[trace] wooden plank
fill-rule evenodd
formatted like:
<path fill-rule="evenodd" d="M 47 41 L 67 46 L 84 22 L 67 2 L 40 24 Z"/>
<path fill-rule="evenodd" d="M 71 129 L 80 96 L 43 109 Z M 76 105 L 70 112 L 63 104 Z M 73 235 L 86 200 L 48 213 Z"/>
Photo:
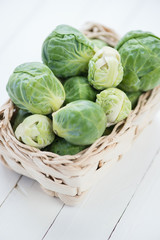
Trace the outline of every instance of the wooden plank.
<path fill-rule="evenodd" d="M 157 35 L 158 36 L 160 36 L 159 19 L 160 0 L 155 0 L 149 1 L 151 0 L 146 0 L 144 1 L 138 1 L 138 3 L 136 7 L 132 12 L 128 18 L 128 21 L 125 22 L 125 28 L 126 32 L 132 30 L 137 30 L 150 31 Z M 138 10 L 141 8 L 141 11 Z M 124 30 L 123 33 L 125 33 Z"/>
<path fill-rule="evenodd" d="M 18 32 L 21 32 L 21 29 L 24 28 L 25 23 L 26 23 L 30 20 L 31 22 L 31 16 L 34 12 L 36 7 L 40 6 L 42 1 L 34 0 L 23 1 L 17 0 L 13 1 L 9 0 L 10 1 L 1 1 L 0 4 L 0 31 L 1 29 L 0 47 L 1 59 L 3 63 L 3 59 L 4 59 L 6 68 L 3 68 L 3 65 L 1 65 L 1 72 L 0 70 L 1 78 L 1 93 L 0 104 L 2 104 L 5 100 L 4 95 L 5 95 L 7 99 L 7 95 L 3 94 L 5 93 L 5 87 L 6 83 L 4 81 L 4 77 L 6 76 L 8 68 L 9 58 L 14 63 L 14 59 L 10 58 L 10 54 L 6 55 L 5 48 L 7 48 L 10 43 L 11 41 L 12 43 L 13 38 L 17 36 Z M 6 168 L 1 164 L 0 165 L 0 205 L 2 205 L 17 183 L 20 178 L 20 175 Z M 12 51 L 13 56 L 16 55 L 16 50 L 15 48 L 13 53 Z M 2 51 L 3 49 L 3 53 L 2 55 Z"/>
<path fill-rule="evenodd" d="M 42 4 L 42 0 L 29 0 L 25 1 L 17 0 L 11 1 L 13 0 L 7 0 L 9 1 L 0 2 L 0 28 L 1 32 L 0 45 L 0 52 L 4 51 L 13 39 L 15 37 L 18 35 L 27 23 L 29 21 L 31 21 L 35 11 L 40 7 L 44 4 Z"/>
<path fill-rule="evenodd" d="M 119 9 L 123 4 L 123 9 L 128 13 L 130 12 L 135 4 L 138 0 L 130 3 L 125 0 L 123 0 L 120 2 L 116 1 L 116 8 L 115 5 L 115 1 L 105 2 L 102 0 L 99 1 L 99 6 L 97 9 L 97 1 L 93 0 L 91 5 L 90 0 L 81 1 L 81 4 L 78 5 L 73 2 L 73 0 L 65 1 L 61 0 L 57 2 L 50 0 L 46 0 L 42 8 L 37 9 L 32 17 L 32 21 L 28 21 L 25 26 L 21 28 L 16 36 L 9 43 L 6 50 L 0 55 L 1 77 L 2 84 L 1 89 L 0 102 L 1 104 L 9 98 L 6 92 L 6 86 L 8 79 L 10 75 L 13 71 L 16 66 L 22 63 L 32 61 L 41 61 L 41 47 L 43 42 L 46 37 L 57 25 L 62 23 L 69 24 L 73 26 L 78 28 L 87 21 L 92 21 L 99 22 L 114 28 L 120 33 L 120 30 L 126 18 L 126 16 L 120 13 Z M 104 5 L 104 9 L 99 7 Z"/>
<path fill-rule="evenodd" d="M 11 192 L 15 186 L 20 177 L 20 175 L 12 171 L 5 167 L 1 164 L 0 165 L 0 206 L 1 206 L 7 197 Z"/>
<path fill-rule="evenodd" d="M 78 240 L 85 239 L 95 239 L 106 240 L 110 235 L 119 218 L 120 217 L 138 186 L 149 165 L 160 146 L 159 139 L 160 123 L 159 125 L 160 117 L 160 113 L 156 119 L 141 135 L 134 144 L 132 148 L 114 167 L 109 170 L 107 175 L 97 184 L 92 189 L 89 194 L 88 199 L 84 200 L 80 206 L 72 208 L 65 206 L 60 214 L 44 239 L 49 240 L 53 239 L 53 237 L 57 240 L 67 239 L 71 240 L 74 239 Z M 63 226 L 63 233 L 61 230 L 61 226 Z"/>
<path fill-rule="evenodd" d="M 60 1 L 54 2 L 50 0 L 46 0 L 43 8 L 38 8 L 34 13 L 32 17 L 32 21 L 28 21 L 25 26 L 20 28 L 17 34 L 8 44 L 7 48 L 0 55 L 0 61 L 1 71 L 0 69 L 1 77 L 1 87 L 0 104 L 4 103 L 8 99 L 8 95 L 6 91 L 6 85 L 9 77 L 13 71 L 16 66 L 25 62 L 37 61 L 41 61 L 41 50 L 42 44 L 44 40 L 47 36 L 57 25 L 62 23 L 69 24 L 74 26 L 78 25 L 79 27 L 78 20 L 81 25 L 84 21 L 81 19 L 82 11 L 85 15 L 85 5 L 89 4 L 90 0 L 87 0 L 79 5 L 79 10 L 76 14 L 77 5 L 73 4 L 72 0 L 70 0 L 71 5 L 67 2 Z M 62 4 L 65 9 L 62 16 L 61 12 Z M 18 15 L 18 10 L 14 12 Z"/>
<path fill-rule="evenodd" d="M 160 206 L 159 208 L 160 202 L 160 151 L 156 156 L 151 163 L 147 172 L 144 177 L 142 182 L 139 187 L 136 193 L 133 197 L 132 200 L 123 215 L 113 233 L 110 239 L 113 240 L 117 240 L 121 239 L 126 240 L 130 239 L 131 240 L 135 240 L 143 239 L 148 240 L 152 239 L 156 240 L 160 239 L 160 230 L 159 226 L 160 218 Z"/>
<path fill-rule="evenodd" d="M 39 240 L 43 237 L 46 230 L 51 224 L 63 206 L 62 202 L 52 197 L 50 197 L 43 192 L 40 187 L 39 184 L 32 180 L 25 177 L 23 177 L 3 204 L 0 209 L 0 239 L 7 240 L 11 239 L 15 239 L 19 240 L 21 239 L 26 240 L 30 239 Z"/>

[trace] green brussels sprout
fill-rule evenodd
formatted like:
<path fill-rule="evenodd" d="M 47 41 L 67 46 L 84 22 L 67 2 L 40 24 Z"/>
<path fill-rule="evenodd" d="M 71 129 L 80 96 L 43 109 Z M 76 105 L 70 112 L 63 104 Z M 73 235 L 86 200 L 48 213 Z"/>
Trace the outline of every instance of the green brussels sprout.
<path fill-rule="evenodd" d="M 63 155 L 74 155 L 78 153 L 86 148 L 86 146 L 76 145 L 74 145 L 66 141 L 65 139 L 57 137 L 52 144 L 47 147 L 46 151 L 49 151 L 57 154 L 62 156 Z"/>
<path fill-rule="evenodd" d="M 95 52 L 95 48 L 94 44 L 79 31 L 76 29 L 70 26 L 66 25 L 60 25 L 56 27 L 56 28 L 46 39 L 43 44 L 42 49 L 42 59 L 45 64 L 52 70 L 57 77 L 64 77 L 64 78 L 83 74 L 87 74 L 88 68 L 88 63 L 90 59 L 91 59 Z"/>
<path fill-rule="evenodd" d="M 115 124 L 121 121 L 126 118 L 129 114 L 131 110 L 131 103 L 126 94 L 122 91 L 116 88 L 110 88 L 105 90 L 104 90 L 98 94 L 97 93 L 97 98 L 96 103 L 100 105 L 103 109 L 106 114 L 107 118 L 107 126 L 110 126 Z"/>
<path fill-rule="evenodd" d="M 32 114 L 28 112 L 21 109 L 17 109 L 19 110 L 16 112 L 11 120 L 11 124 L 12 124 L 13 131 L 15 131 L 18 125 L 23 122 L 23 120 L 27 117 L 31 115 Z"/>
<path fill-rule="evenodd" d="M 35 62 L 26 63 L 19 66 L 15 69 L 13 73 L 10 77 L 7 86 L 7 91 L 11 99 L 20 109 L 27 110 L 32 113 L 35 113 L 47 115 L 48 114 L 59 109 L 63 103 L 65 99 L 65 92 L 63 87 L 59 80 L 55 77 L 51 70 L 45 65 L 41 63 Z"/>
<path fill-rule="evenodd" d="M 55 135 L 52 129 L 52 121 L 47 117 L 42 115 L 36 114 L 35 114 L 28 117 L 16 128 L 15 135 L 17 139 L 30 146 L 32 146 L 40 149 L 43 148 L 52 143 L 55 137 Z"/>
<path fill-rule="evenodd" d="M 122 81 L 123 75 L 123 68 L 121 64 L 120 56 L 117 50 L 114 49 L 110 47 L 103 47 L 103 48 L 97 51 L 93 58 L 89 61 L 88 80 L 91 85 L 95 88 L 99 90 L 102 90 L 111 87 L 115 87 Z"/>
<path fill-rule="evenodd" d="M 121 56 L 122 63 L 124 70 L 124 76 L 122 81 L 119 87 L 123 90 L 127 92 L 147 91 L 155 87 L 160 84 L 160 38 L 156 37 L 156 36 L 149 32 L 137 31 L 131 31 L 126 34 L 119 42 L 116 47 L 119 52 Z"/>
<path fill-rule="evenodd" d="M 111 126 L 106 128 L 103 134 L 103 136 L 105 136 L 110 135 L 114 127 L 113 125 Z"/>
<path fill-rule="evenodd" d="M 69 142 L 76 145 L 89 145 L 96 141 L 99 137 L 101 137 L 106 127 L 106 116 L 102 108 L 97 104 L 93 102 L 86 100 L 78 100 L 67 104 L 67 105 L 56 112 L 52 114 L 53 118 L 53 129 L 55 133 L 56 134 L 64 139 Z"/>
<path fill-rule="evenodd" d="M 138 91 L 136 92 L 126 92 L 126 94 L 130 101 L 131 101 L 132 108 L 133 110 L 136 106 L 139 98 L 142 93 L 143 92 Z"/>
<path fill-rule="evenodd" d="M 66 95 L 65 103 L 69 103 L 78 100 L 86 100 L 95 101 L 96 97 L 97 91 L 90 86 L 86 77 L 80 77 L 76 76 L 78 77 L 72 77 L 70 78 L 65 82 L 64 87 Z"/>
<path fill-rule="evenodd" d="M 104 46 L 108 46 L 108 44 L 102 40 L 98 39 L 91 39 L 91 40 L 95 45 L 98 49 L 100 49 L 104 47 Z"/>

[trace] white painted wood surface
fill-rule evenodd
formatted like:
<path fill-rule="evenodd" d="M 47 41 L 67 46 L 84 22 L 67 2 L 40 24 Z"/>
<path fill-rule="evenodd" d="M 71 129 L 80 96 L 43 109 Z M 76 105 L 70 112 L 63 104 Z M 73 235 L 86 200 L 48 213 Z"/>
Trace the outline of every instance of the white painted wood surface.
<path fill-rule="evenodd" d="M 130 151 L 118 162 L 109 169 L 105 177 L 98 182 L 90 191 L 87 197 L 79 207 L 67 207 L 59 200 L 46 195 L 35 181 L 19 175 L 6 168 L 0 164 L 0 240 L 43 240 L 73 240 L 104 240 L 108 239 L 115 240 L 160 240 L 160 230 L 159 226 L 160 216 L 160 143 L 159 139 L 160 131 L 160 112 L 153 122 L 141 135 L 137 140 Z M 66 23 L 79 28 L 85 21 L 93 21 L 105 24 L 115 29 L 121 35 L 132 29 L 142 29 L 154 32 L 160 36 L 160 30 L 159 26 L 160 18 L 159 12 L 160 8 L 160 0 L 137 0 L 131 1 L 123 0 L 119 1 L 99 0 L 84 0 L 80 1 L 68 0 L 61 0 L 57 1 L 49 0 L 44 1 L 40 0 L 0 0 L 0 71 L 1 79 L 0 88 L 1 92 L 0 97 L 0 105 L 8 98 L 5 87 L 9 76 L 17 65 L 29 61 L 40 61 L 41 53 L 41 46 L 44 39 L 53 29 L 57 24 Z"/>

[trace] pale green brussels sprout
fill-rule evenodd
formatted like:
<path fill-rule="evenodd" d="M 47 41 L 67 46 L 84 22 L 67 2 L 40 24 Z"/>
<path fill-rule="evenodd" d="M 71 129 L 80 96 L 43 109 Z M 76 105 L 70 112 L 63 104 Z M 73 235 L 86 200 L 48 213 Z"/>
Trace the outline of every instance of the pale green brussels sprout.
<path fill-rule="evenodd" d="M 89 145 L 96 141 L 99 137 L 101 137 L 106 127 L 106 116 L 102 108 L 97 104 L 93 102 L 86 100 L 78 100 L 68 104 L 53 114 L 53 129 L 55 133 L 56 134 L 64 139 L 69 142 L 76 145 Z"/>
<path fill-rule="evenodd" d="M 52 129 L 52 121 L 47 117 L 42 115 L 36 114 L 35 114 L 28 117 L 16 128 L 15 135 L 17 139 L 30 146 L 35 147 L 40 149 L 45 147 L 51 144 L 53 141 L 55 137 L 55 135 Z"/>
<path fill-rule="evenodd" d="M 119 52 L 121 56 L 122 63 L 124 70 L 124 76 L 122 81 L 119 87 L 123 90 L 127 92 L 147 91 L 155 87 L 160 84 L 160 38 L 149 32 L 137 31 L 131 31 L 126 34 L 119 42 L 116 47 Z"/>
<path fill-rule="evenodd" d="M 126 118 L 129 114 L 131 110 L 131 103 L 126 94 L 122 91 L 116 88 L 110 88 L 105 90 L 104 90 L 98 94 L 97 93 L 97 98 L 96 103 L 100 105 L 103 109 L 106 114 L 107 118 L 107 126 L 110 126 L 115 124 L 121 121 Z"/>
<path fill-rule="evenodd" d="M 74 155 L 78 153 L 86 148 L 86 146 L 78 145 L 74 145 L 68 142 L 65 139 L 57 137 L 56 138 L 53 143 L 46 148 L 45 151 L 49 151 L 57 154 L 62 156 L 63 155 Z"/>
<path fill-rule="evenodd" d="M 121 64 L 121 60 L 118 51 L 110 47 L 103 47 L 102 49 L 98 50 L 94 56 L 90 61 L 89 63 L 88 78 L 89 83 L 95 88 L 99 90 L 102 90 L 111 87 L 115 87 L 122 81 L 123 75 L 123 68 Z"/>
<path fill-rule="evenodd" d="M 132 108 L 133 110 L 136 106 L 139 98 L 142 93 L 143 92 L 138 91 L 136 92 L 126 92 L 126 94 L 130 101 L 131 101 Z"/>
<path fill-rule="evenodd" d="M 97 91 L 90 86 L 86 77 L 82 77 L 79 76 L 70 78 L 65 82 L 64 87 L 66 95 L 65 103 L 69 103 L 78 100 L 86 100 L 95 101 L 96 97 Z"/>
<path fill-rule="evenodd" d="M 64 78 L 78 75 L 87 74 L 88 68 L 88 63 L 89 61 L 93 56 L 95 52 L 95 47 L 93 43 L 79 31 L 76 29 L 70 26 L 66 25 L 60 25 L 56 27 L 56 28 L 46 39 L 43 44 L 42 49 L 42 59 L 45 64 L 52 70 L 57 77 L 61 77 Z"/>
<path fill-rule="evenodd" d="M 45 65 L 41 63 L 37 62 L 29 62 L 31 63 L 26 63 L 19 66 L 15 69 L 13 73 L 10 77 L 7 86 L 7 91 L 12 101 L 21 109 L 26 110 L 32 113 L 35 113 L 47 115 L 48 114 L 59 109 L 63 103 L 65 99 L 65 92 L 63 87 L 59 80 L 55 77 L 51 70 Z"/>
<path fill-rule="evenodd" d="M 108 46 L 108 44 L 102 40 L 98 39 L 91 39 L 91 40 L 95 45 L 98 49 L 100 49 L 104 47 L 104 46 Z"/>

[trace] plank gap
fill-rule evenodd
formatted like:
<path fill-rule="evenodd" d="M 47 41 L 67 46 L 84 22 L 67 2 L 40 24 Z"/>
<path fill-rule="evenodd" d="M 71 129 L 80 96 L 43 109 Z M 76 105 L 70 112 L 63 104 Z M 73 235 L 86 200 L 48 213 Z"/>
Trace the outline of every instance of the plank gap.
<path fill-rule="evenodd" d="M 44 239 L 49 231 L 51 227 L 52 227 L 56 220 L 63 208 L 64 208 L 65 204 L 63 204 L 56 216 L 49 227 L 44 235 L 41 240 L 45 240 Z"/>
<path fill-rule="evenodd" d="M 0 209 L 4 203 L 12 192 L 16 187 L 17 189 L 18 183 L 21 179 L 22 177 L 22 176 L 21 174 L 20 176 L 15 184 L 12 188 L 8 193 L 6 197 L 4 199 L 0 205 Z"/>
<path fill-rule="evenodd" d="M 154 155 L 151 161 L 142 177 L 137 185 L 137 186 L 129 201 L 126 206 L 124 210 L 119 218 L 112 231 L 107 240 L 110 240 L 113 234 L 121 220 L 125 213 L 127 209 L 135 195 L 140 186 L 149 170 L 151 167 L 153 163 L 156 158 L 156 157 L 160 152 L 160 146 Z"/>

